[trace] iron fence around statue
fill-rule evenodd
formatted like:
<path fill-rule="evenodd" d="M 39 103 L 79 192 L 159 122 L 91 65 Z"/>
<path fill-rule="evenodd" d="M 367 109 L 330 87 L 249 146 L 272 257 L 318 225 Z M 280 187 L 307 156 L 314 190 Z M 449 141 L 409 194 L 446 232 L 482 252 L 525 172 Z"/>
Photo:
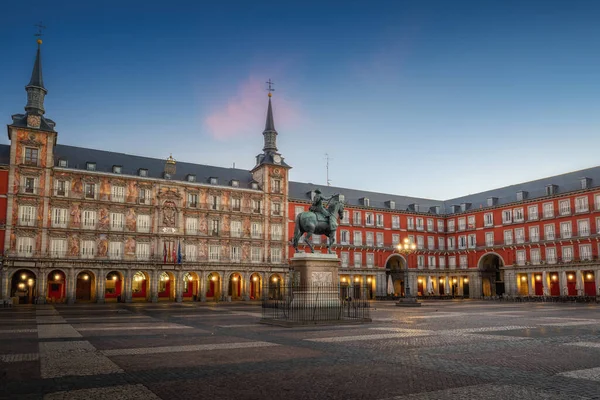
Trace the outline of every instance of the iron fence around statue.
<path fill-rule="evenodd" d="M 352 287 L 336 285 L 323 285 L 303 286 L 293 285 L 291 286 L 280 286 L 268 289 L 263 293 L 262 310 L 262 320 L 267 321 L 277 321 L 297 323 L 314 324 L 340 321 L 370 321 L 370 303 L 368 299 L 368 291 L 366 287 L 356 286 Z"/>

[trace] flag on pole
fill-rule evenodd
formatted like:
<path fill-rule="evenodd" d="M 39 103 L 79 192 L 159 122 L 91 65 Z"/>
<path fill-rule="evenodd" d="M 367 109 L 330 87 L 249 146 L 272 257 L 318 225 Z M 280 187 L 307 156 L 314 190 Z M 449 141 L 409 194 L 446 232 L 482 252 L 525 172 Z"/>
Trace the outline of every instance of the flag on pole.
<path fill-rule="evenodd" d="M 178 243 L 178 250 L 177 259 L 177 263 L 180 264 L 182 263 L 182 258 L 181 249 L 180 240 Z"/>
<path fill-rule="evenodd" d="M 169 241 L 168 245 L 167 254 L 167 262 L 170 262 L 171 260 L 171 244 Z"/>
<path fill-rule="evenodd" d="M 163 250 L 163 263 L 166 263 L 167 259 L 167 251 L 166 242 L 163 242 L 164 247 Z"/>
<path fill-rule="evenodd" d="M 172 259 L 171 261 L 175 264 L 177 263 L 177 259 L 176 250 L 175 244 L 173 242 L 172 255 Z"/>

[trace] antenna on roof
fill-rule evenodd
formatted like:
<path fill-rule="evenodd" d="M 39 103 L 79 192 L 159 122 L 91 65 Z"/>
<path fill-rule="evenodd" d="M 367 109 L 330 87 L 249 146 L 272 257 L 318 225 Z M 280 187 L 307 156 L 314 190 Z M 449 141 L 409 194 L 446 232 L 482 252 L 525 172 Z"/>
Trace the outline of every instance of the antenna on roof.
<path fill-rule="evenodd" d="M 328 153 L 325 153 L 326 161 L 326 182 L 327 186 L 331 186 L 331 181 L 329 178 L 329 161 L 332 160 L 329 156 Z"/>
<path fill-rule="evenodd" d="M 235 169 L 235 162 L 233 162 L 233 164 L 232 168 Z"/>

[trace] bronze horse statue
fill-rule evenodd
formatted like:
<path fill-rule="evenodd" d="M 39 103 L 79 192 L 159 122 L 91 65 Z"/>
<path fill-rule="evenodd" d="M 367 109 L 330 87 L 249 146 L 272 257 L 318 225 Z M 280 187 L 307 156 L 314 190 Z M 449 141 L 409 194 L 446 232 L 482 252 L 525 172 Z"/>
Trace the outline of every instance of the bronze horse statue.
<path fill-rule="evenodd" d="M 325 216 L 311 211 L 302 212 L 295 217 L 295 225 L 294 236 L 292 242 L 295 251 L 298 252 L 298 244 L 301 237 L 306 233 L 305 241 L 313 254 L 315 252 L 311 242 L 313 234 L 328 236 L 327 249 L 329 254 L 332 254 L 331 247 L 335 242 L 335 238 L 337 227 L 337 218 L 343 218 L 344 207 L 343 202 L 339 201 L 339 196 L 334 196 L 328 203 L 327 211 L 330 213 L 329 224 Z"/>

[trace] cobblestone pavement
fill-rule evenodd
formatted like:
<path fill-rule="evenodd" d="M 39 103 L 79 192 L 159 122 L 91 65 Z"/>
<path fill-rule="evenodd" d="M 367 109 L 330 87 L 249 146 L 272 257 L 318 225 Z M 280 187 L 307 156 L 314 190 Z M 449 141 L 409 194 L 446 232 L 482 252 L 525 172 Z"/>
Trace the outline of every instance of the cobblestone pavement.
<path fill-rule="evenodd" d="M 187 303 L 20 306 L 0 309 L 0 399 L 188 399 L 203 398 L 226 399 L 420 399 L 600 399 L 600 307 L 586 304 L 508 303 L 457 301 L 453 302 L 425 302 L 422 308 L 400 308 L 389 302 L 373 302 L 373 324 L 287 328 L 259 325 L 260 305 L 242 303 L 214 304 Z"/>

